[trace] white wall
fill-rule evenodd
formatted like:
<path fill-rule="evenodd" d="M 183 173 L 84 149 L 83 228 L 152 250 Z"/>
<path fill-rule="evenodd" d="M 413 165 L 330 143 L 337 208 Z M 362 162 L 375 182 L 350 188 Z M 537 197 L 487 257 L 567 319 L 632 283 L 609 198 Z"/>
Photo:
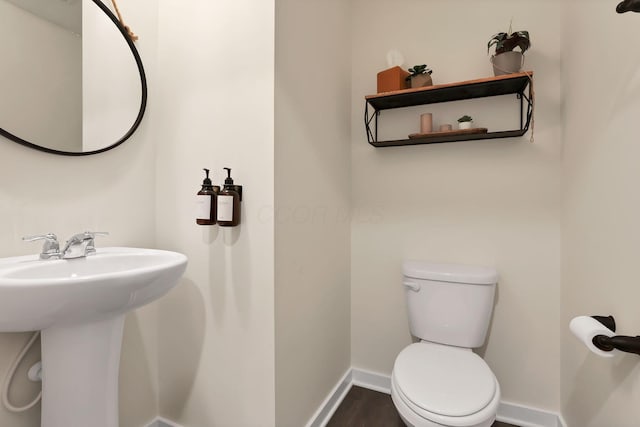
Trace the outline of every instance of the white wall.
<path fill-rule="evenodd" d="M 401 281 L 401 263 L 404 258 L 495 266 L 500 274 L 496 306 L 487 345 L 481 351 L 500 382 L 504 400 L 557 411 L 559 403 L 560 225 L 561 98 L 559 93 L 561 53 L 558 40 L 561 29 L 560 3 L 551 1 L 497 0 L 478 2 L 425 1 L 413 0 L 355 0 L 353 25 L 352 150 L 353 201 L 352 242 L 352 363 L 356 367 L 389 374 L 398 351 L 411 342 Z M 506 30 L 513 16 L 514 30 L 527 29 L 532 33 L 533 48 L 527 53 L 525 68 L 535 70 L 536 110 L 535 144 L 528 143 L 529 134 L 519 139 L 474 141 L 395 148 L 374 148 L 367 143 L 362 118 L 365 96 L 376 92 L 376 73 L 386 68 L 385 56 L 392 47 L 405 53 L 405 67 L 425 63 L 433 70 L 434 84 L 452 82 L 493 75 L 485 47 L 490 35 Z M 476 117 L 476 124 L 495 130 L 517 127 L 516 100 L 479 99 L 382 113 L 379 130 L 400 138 L 418 130 L 420 112 L 433 111 L 435 122 L 451 122 L 465 113 Z"/>
<path fill-rule="evenodd" d="M 324 399 L 350 366 L 350 143 L 350 45 L 350 3 L 339 0 L 317 0 L 302 2 L 298 0 L 277 0 L 276 7 L 275 188 L 275 217 L 275 259 L 276 285 L 275 289 L 276 383 L 276 425 L 280 427 L 297 427 L 305 425 Z"/>
<path fill-rule="evenodd" d="M 637 280 L 637 256 L 640 239 L 638 220 L 640 216 L 640 199 L 636 190 L 640 178 L 637 118 L 640 113 L 640 53 L 632 44 L 639 36 L 640 16 L 633 13 L 615 14 L 615 3 L 594 1 L 570 1 L 567 5 L 565 38 L 566 63 L 563 74 L 565 99 L 565 188 L 562 315 L 562 411 L 569 427 L 636 426 L 640 417 L 640 409 L 637 404 L 640 398 L 637 356 L 628 354 L 612 359 L 603 359 L 589 353 L 583 345 L 569 333 L 568 324 L 571 318 L 578 315 L 613 315 L 618 325 L 618 334 L 636 336 L 640 329 L 640 313 L 637 302 L 640 296 Z"/>
<path fill-rule="evenodd" d="M 274 204 L 274 2 L 261 0 L 209 1 L 192 0 L 187 2 L 160 1 L 158 68 L 162 84 L 152 103 L 159 113 L 154 128 L 154 139 L 158 145 L 156 214 L 158 219 L 156 232 L 159 246 L 184 252 L 189 258 L 189 265 L 180 285 L 160 302 L 159 318 L 160 414 L 185 426 L 247 426 L 266 427 L 275 425 L 274 363 L 274 220 L 262 214 Z M 195 224 L 194 197 L 204 177 L 204 167 L 211 168 L 213 180 L 219 184 L 223 177 L 223 167 L 232 167 L 236 183 L 244 186 L 243 224 L 237 228 L 203 227 Z"/>
<path fill-rule="evenodd" d="M 125 326 L 120 371 L 120 427 L 135 427 L 146 426 L 150 420 L 157 416 L 159 410 L 157 312 L 157 303 L 152 303 L 128 315 Z M 157 219 L 155 208 L 157 195 L 155 185 L 157 173 L 155 160 L 157 149 L 157 143 L 154 138 L 153 130 L 156 126 L 156 116 L 153 106 L 148 106 L 143 121 L 134 135 L 126 142 L 122 148 L 135 144 L 141 138 L 149 150 L 143 154 L 144 170 L 149 174 L 141 184 L 134 178 L 127 181 L 121 191 L 130 198 L 122 215 L 127 216 L 127 226 L 133 229 L 143 228 L 148 241 L 134 242 L 123 242 L 131 246 L 155 247 L 162 248 L 157 241 L 155 230 Z M 150 89 L 158 87 L 157 72 L 158 26 L 158 2 L 151 0 L 144 0 L 118 5 L 126 23 L 139 37 L 136 46 L 141 56 Z M 110 168 L 99 160 L 102 155 L 96 156 L 101 168 Z M 126 157 L 122 162 L 130 161 Z M 131 216 L 132 211 L 136 211 L 135 215 Z M 119 147 L 112 152 L 118 152 Z"/>

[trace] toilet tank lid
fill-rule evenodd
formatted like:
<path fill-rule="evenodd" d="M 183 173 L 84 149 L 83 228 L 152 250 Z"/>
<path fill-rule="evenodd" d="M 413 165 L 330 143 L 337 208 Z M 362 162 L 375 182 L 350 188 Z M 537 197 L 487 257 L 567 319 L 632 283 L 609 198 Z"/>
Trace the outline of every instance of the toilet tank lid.
<path fill-rule="evenodd" d="M 474 266 L 455 264 L 435 263 L 424 261 L 407 260 L 403 264 L 403 276 L 412 278 L 439 281 L 456 283 L 475 284 L 487 285 L 497 283 L 498 275 L 497 271 L 493 268 L 489 267 Z"/>

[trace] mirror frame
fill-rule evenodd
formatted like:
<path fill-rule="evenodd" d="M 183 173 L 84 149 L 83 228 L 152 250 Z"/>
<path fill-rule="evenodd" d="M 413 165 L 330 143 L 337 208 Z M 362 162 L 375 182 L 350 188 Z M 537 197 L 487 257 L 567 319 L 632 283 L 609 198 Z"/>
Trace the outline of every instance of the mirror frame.
<path fill-rule="evenodd" d="M 118 19 L 102 1 L 98 0 L 92 0 L 109 18 L 114 24 L 124 38 L 134 57 L 140 77 L 141 83 L 141 105 L 137 116 L 131 128 L 118 140 L 114 143 L 98 150 L 83 152 L 75 152 L 63 151 L 41 146 L 23 139 L 11 133 L 0 127 L 0 135 L 10 140 L 25 146 L 41 151 L 57 155 L 72 156 L 83 156 L 101 153 L 112 149 L 120 145 L 130 138 L 139 126 L 145 113 L 147 102 L 147 82 L 145 73 L 141 58 L 137 49 L 127 31 Z"/>

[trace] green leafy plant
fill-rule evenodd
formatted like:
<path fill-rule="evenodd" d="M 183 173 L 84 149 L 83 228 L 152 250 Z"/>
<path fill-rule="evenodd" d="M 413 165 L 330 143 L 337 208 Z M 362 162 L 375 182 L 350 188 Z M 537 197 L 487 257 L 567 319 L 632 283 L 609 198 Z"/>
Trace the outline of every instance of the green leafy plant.
<path fill-rule="evenodd" d="M 466 122 L 471 122 L 473 120 L 471 116 L 467 115 L 463 115 L 463 116 L 457 119 L 457 120 L 459 123 Z"/>
<path fill-rule="evenodd" d="M 427 74 L 431 75 L 432 74 L 432 70 L 428 68 L 426 64 L 421 64 L 423 65 L 415 65 L 411 68 L 407 69 L 411 74 L 405 78 L 408 82 L 411 78 L 422 74 Z"/>
<path fill-rule="evenodd" d="M 495 45 L 495 55 L 511 51 L 518 47 L 522 53 L 529 49 L 531 45 L 529 33 L 528 31 L 517 31 L 508 33 L 501 32 L 492 36 L 487 45 L 487 53 L 489 53 L 491 47 Z"/>

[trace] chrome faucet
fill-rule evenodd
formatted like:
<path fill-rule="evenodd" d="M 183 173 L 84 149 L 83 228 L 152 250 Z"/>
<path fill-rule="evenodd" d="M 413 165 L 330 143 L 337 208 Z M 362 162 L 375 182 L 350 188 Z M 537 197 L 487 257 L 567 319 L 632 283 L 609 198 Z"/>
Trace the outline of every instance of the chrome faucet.
<path fill-rule="evenodd" d="M 109 234 L 108 232 L 87 232 L 76 234 L 67 240 L 63 248 L 60 252 L 63 259 L 71 259 L 85 257 L 96 252 L 94 240 L 96 236 L 105 236 Z"/>
<path fill-rule="evenodd" d="M 96 252 L 94 240 L 96 236 L 105 236 L 110 233 L 105 232 L 88 232 L 76 234 L 67 240 L 62 250 L 60 250 L 59 243 L 55 234 L 49 233 L 44 235 L 28 236 L 23 237 L 23 241 L 30 241 L 45 240 L 42 251 L 39 255 L 40 259 L 71 259 L 85 257 Z"/>

